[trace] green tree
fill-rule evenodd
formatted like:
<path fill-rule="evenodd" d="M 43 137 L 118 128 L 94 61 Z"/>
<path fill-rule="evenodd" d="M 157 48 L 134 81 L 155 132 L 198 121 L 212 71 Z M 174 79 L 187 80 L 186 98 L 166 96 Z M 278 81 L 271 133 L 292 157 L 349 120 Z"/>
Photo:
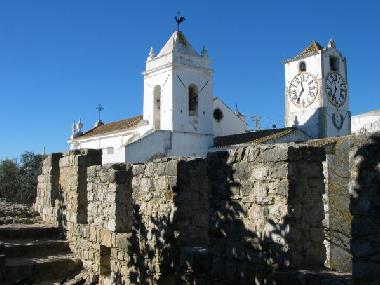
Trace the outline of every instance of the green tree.
<path fill-rule="evenodd" d="M 3 159 L 5 160 L 0 161 L 0 197 L 14 202 L 17 198 L 17 192 L 19 188 L 20 182 L 20 172 L 19 167 L 15 160 L 7 159 Z"/>
<path fill-rule="evenodd" d="M 17 163 L 16 160 L 7 159 L 0 161 L 0 198 L 5 198 L 7 201 L 23 203 L 33 203 L 35 200 L 38 180 L 38 176 L 41 172 L 41 167 L 43 156 L 26 150 L 20 157 L 20 163 Z"/>
<path fill-rule="evenodd" d="M 36 190 L 38 181 L 38 177 L 41 173 L 41 168 L 42 164 L 43 156 L 29 151 L 26 151 L 21 155 L 20 160 L 20 167 L 19 165 L 20 173 L 20 187 L 19 200 L 30 203 L 34 202 L 36 195 Z"/>

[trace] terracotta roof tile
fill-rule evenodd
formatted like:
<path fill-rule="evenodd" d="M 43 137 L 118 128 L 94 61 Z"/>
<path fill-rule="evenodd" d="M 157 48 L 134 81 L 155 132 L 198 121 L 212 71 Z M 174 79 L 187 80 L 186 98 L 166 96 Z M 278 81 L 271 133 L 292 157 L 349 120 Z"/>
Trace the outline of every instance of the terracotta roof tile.
<path fill-rule="evenodd" d="M 79 139 L 93 137 L 95 136 L 109 134 L 117 132 L 125 131 L 134 127 L 135 127 L 142 121 L 143 117 L 142 115 L 141 115 L 130 118 L 124 119 L 119 121 L 113 122 L 96 127 L 86 132 L 82 135 L 75 138 L 75 139 Z"/>
<path fill-rule="evenodd" d="M 232 145 L 243 144 L 249 143 L 252 144 L 266 143 L 265 142 L 279 138 L 291 133 L 297 130 L 296 128 L 289 127 L 291 128 L 271 129 L 258 131 L 232 135 L 215 137 L 214 140 L 214 147 L 220 147 Z"/>
<path fill-rule="evenodd" d="M 289 62 L 298 60 L 316 54 L 321 50 L 323 50 L 323 48 L 318 42 L 314 41 L 312 41 L 312 43 L 301 52 L 299 54 L 292 58 L 285 61 L 285 62 Z"/>

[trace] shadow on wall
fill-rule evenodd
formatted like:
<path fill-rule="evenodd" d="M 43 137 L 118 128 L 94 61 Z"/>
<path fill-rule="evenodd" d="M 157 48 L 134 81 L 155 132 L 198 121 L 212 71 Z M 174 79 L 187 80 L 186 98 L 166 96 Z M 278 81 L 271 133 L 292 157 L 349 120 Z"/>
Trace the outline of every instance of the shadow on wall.
<path fill-rule="evenodd" d="M 302 165 L 294 170 L 293 164 L 277 163 L 254 164 L 252 166 L 241 160 L 233 166 L 226 162 L 230 159 L 227 152 L 216 154 L 219 158 L 210 160 L 208 175 L 211 183 L 209 232 L 211 261 L 208 268 L 205 268 L 204 273 L 209 272 L 208 282 L 222 281 L 226 284 L 272 284 L 268 277 L 272 272 L 295 268 L 321 267 L 325 258 L 325 250 L 323 244 L 323 229 L 322 225 L 323 213 L 322 192 L 317 192 L 324 189 L 322 177 L 322 166 L 313 169 L 317 173 L 303 173 Z M 247 155 L 242 151 L 241 156 Z"/>
<path fill-rule="evenodd" d="M 350 209 L 353 216 L 352 223 L 352 233 L 351 248 L 353 256 L 353 277 L 355 284 L 379 284 L 380 260 L 380 162 L 380 136 L 376 135 L 371 137 L 369 141 L 361 146 L 350 154 L 351 181 L 350 190 L 351 198 Z"/>
<path fill-rule="evenodd" d="M 256 148 L 250 147 L 239 149 L 232 153 L 226 152 L 213 153 L 207 160 L 178 161 L 175 182 L 164 187 L 150 186 L 145 189 L 145 194 L 137 199 L 134 186 L 134 225 L 131 242 L 134 254 L 130 261 L 129 268 L 133 268 L 129 274 L 132 284 L 288 284 L 269 280 L 272 272 L 297 268 L 322 267 L 325 259 L 324 237 L 322 222 L 324 216 L 322 198 L 324 187 L 321 161 L 324 160 L 324 152 L 311 147 L 298 148 L 265 146 Z M 153 170 L 147 163 L 145 173 L 161 172 L 159 166 Z M 136 177 L 142 183 L 145 175 Z M 159 182 L 161 177 L 154 177 Z"/>
<path fill-rule="evenodd" d="M 246 196 L 240 192 L 246 190 L 250 192 L 250 189 L 245 189 L 239 181 L 234 179 L 236 170 L 227 164 L 228 153 L 224 153 L 225 157 L 210 162 L 209 175 L 212 184 L 211 188 L 212 193 L 210 207 L 210 250 L 211 262 L 208 269 L 210 275 L 207 279 L 223 281 L 229 284 L 262 284 L 265 277 L 274 269 L 289 266 L 289 260 L 287 259 L 284 239 L 286 231 L 285 223 L 278 224 L 269 218 L 269 207 L 256 207 L 256 213 L 251 212 L 252 208 L 247 205 L 253 205 L 255 197 Z M 250 174 L 247 169 L 240 168 L 241 173 L 236 174 L 241 178 L 249 179 Z M 255 227 L 259 228 L 268 227 L 273 229 L 264 234 L 251 230 Z M 249 215 L 257 215 L 257 219 L 249 221 Z M 251 222 L 251 229 L 246 226 Z"/>
<path fill-rule="evenodd" d="M 129 273 L 129 283 L 134 284 L 175 284 L 176 274 L 180 260 L 181 249 L 185 247 L 207 247 L 208 207 L 208 186 L 206 174 L 207 165 L 205 161 L 200 159 L 182 160 L 164 159 L 142 165 L 134 166 L 134 172 L 138 166 L 145 170 L 134 178 L 133 196 L 134 206 L 134 220 L 132 234 L 130 240 L 133 256 L 128 263 Z"/>

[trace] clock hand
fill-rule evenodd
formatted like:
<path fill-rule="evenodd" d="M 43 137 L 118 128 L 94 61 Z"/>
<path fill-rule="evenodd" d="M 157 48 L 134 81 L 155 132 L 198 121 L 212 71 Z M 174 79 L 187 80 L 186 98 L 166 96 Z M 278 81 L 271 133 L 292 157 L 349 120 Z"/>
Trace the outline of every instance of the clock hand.
<path fill-rule="evenodd" d="M 304 92 L 304 90 L 303 85 L 301 80 L 301 87 L 302 89 L 297 99 L 297 103 L 299 104 L 300 100 L 301 97 L 303 92 Z"/>

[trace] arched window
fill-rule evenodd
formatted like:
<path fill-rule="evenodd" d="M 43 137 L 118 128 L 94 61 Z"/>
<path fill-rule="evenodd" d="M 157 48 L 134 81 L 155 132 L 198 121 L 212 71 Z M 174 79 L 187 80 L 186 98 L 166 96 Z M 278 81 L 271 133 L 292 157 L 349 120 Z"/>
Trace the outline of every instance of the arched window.
<path fill-rule="evenodd" d="M 218 122 L 220 122 L 223 118 L 224 115 L 223 114 L 222 110 L 220 108 L 216 108 L 214 111 L 213 115 L 215 120 Z"/>
<path fill-rule="evenodd" d="M 339 69 L 339 59 L 337 57 L 331 56 L 330 57 L 330 69 L 333 71 L 338 71 Z"/>
<path fill-rule="evenodd" d="M 302 72 L 306 71 L 306 63 L 303 61 L 301 61 L 299 65 L 299 71 Z"/>
<path fill-rule="evenodd" d="M 153 94 L 153 124 L 155 128 L 156 129 L 160 129 L 161 117 L 161 87 L 158 85 L 154 87 Z"/>
<path fill-rule="evenodd" d="M 189 116 L 197 116 L 198 114 L 198 89 L 196 85 L 192 84 L 191 84 L 188 89 L 189 112 Z"/>

